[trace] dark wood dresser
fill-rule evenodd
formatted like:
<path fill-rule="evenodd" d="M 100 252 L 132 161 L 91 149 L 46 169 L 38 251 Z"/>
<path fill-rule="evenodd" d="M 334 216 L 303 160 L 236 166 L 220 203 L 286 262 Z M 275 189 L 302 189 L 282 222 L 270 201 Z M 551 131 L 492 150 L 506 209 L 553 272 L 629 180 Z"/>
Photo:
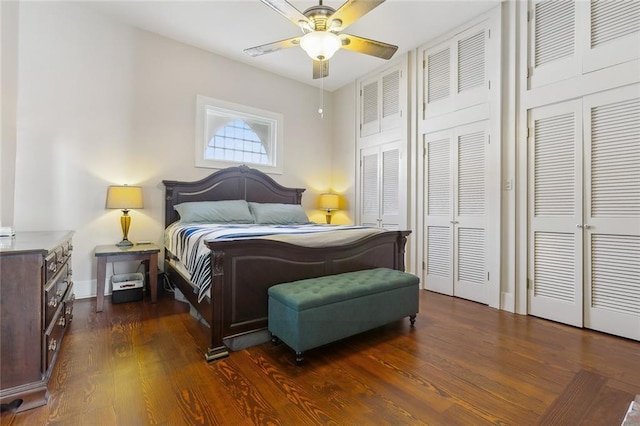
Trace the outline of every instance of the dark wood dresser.
<path fill-rule="evenodd" d="M 0 402 L 5 405 L 17 400 L 23 400 L 17 411 L 22 411 L 46 404 L 49 396 L 47 387 L 61 344 L 67 326 L 72 319 L 74 298 L 71 266 L 72 240 L 73 231 L 54 231 L 50 232 L 18 232 L 14 238 L 0 238 Z"/>

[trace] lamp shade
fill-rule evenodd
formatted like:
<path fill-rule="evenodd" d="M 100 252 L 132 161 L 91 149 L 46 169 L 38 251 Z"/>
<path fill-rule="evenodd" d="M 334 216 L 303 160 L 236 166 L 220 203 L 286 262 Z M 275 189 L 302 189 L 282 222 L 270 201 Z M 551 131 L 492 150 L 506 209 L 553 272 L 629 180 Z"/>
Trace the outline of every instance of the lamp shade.
<path fill-rule="evenodd" d="M 342 43 L 341 39 L 334 33 L 327 31 L 313 31 L 306 34 L 300 41 L 300 45 L 305 52 L 314 60 L 329 60 L 337 50 L 341 47 Z"/>
<path fill-rule="evenodd" d="M 325 193 L 320 195 L 320 209 L 324 210 L 328 212 L 338 210 L 339 206 L 339 198 L 337 194 Z"/>
<path fill-rule="evenodd" d="M 111 209 L 139 209 L 143 208 L 142 188 L 138 186 L 129 186 L 126 185 L 122 186 L 110 186 L 107 193 L 106 208 Z"/>

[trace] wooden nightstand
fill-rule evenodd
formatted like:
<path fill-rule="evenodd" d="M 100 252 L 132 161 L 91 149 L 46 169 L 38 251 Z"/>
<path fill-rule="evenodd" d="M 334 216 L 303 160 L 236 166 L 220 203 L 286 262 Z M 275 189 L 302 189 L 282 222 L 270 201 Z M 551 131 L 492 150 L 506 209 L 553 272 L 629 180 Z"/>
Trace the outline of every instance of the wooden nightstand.
<path fill-rule="evenodd" d="M 95 256 L 97 259 L 97 295 L 96 312 L 102 312 L 104 304 L 104 289 L 106 277 L 106 264 L 110 262 L 133 261 L 139 260 L 144 261 L 146 266 L 149 277 L 149 284 L 152 304 L 157 302 L 157 285 L 158 255 L 160 248 L 154 244 L 147 243 L 143 244 L 135 244 L 131 247 L 125 248 L 121 248 L 114 245 L 104 245 L 95 247 Z"/>

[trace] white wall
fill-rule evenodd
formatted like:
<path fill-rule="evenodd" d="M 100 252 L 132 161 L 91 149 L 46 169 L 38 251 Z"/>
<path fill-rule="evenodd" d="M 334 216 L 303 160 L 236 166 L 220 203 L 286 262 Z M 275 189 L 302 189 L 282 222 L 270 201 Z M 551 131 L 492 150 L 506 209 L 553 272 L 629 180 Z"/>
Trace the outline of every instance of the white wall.
<path fill-rule="evenodd" d="M 341 201 L 340 210 L 333 214 L 332 223 L 341 224 L 353 224 L 356 216 L 355 208 L 356 182 L 356 130 L 357 126 L 356 115 L 356 107 L 357 91 L 355 81 L 333 92 L 334 107 L 333 114 L 333 147 L 332 170 L 332 190 L 341 195 Z"/>
<path fill-rule="evenodd" d="M 1 95 L 0 117 L 0 225 L 7 226 L 13 226 L 16 141 L 17 87 L 18 83 L 18 32 L 19 2 L 0 2 L 0 91 Z"/>
<path fill-rule="evenodd" d="M 164 221 L 162 179 L 191 180 L 203 178 L 214 170 L 194 168 L 195 95 L 199 94 L 284 114 L 284 174 L 273 176 L 282 185 L 308 188 L 303 197 L 303 204 L 312 220 L 324 221 L 323 213 L 315 210 L 317 195 L 330 186 L 332 157 L 331 144 L 331 113 L 322 120 L 317 112 L 318 89 L 119 23 L 75 3 L 23 2 L 20 9 L 17 129 L 15 224 L 17 230 L 75 229 L 73 263 L 75 290 L 78 297 L 95 295 L 95 260 L 92 252 L 96 245 L 114 243 L 120 240 L 119 210 L 105 210 L 106 188 L 112 184 L 135 184 L 143 186 L 145 209 L 132 212 L 131 240 L 149 240 L 161 244 Z M 325 110 L 332 111 L 332 95 L 325 93 Z M 116 264 L 116 272 L 121 273 L 122 264 Z"/>

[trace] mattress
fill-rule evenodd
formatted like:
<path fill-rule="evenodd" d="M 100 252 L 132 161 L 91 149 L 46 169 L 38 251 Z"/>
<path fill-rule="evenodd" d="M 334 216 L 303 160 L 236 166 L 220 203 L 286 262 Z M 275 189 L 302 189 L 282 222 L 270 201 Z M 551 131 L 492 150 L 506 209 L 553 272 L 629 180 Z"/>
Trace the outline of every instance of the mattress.
<path fill-rule="evenodd" d="M 308 247 L 319 247 L 340 246 L 383 231 L 383 229 L 361 226 L 327 225 L 314 224 L 294 225 L 219 224 L 185 224 L 176 221 L 165 229 L 164 236 L 164 246 L 173 255 L 172 263 L 183 275 L 188 277 L 193 285 L 199 301 L 208 296 L 211 283 L 210 264 L 210 251 L 205 242 L 216 241 L 251 239 L 268 239 Z"/>

